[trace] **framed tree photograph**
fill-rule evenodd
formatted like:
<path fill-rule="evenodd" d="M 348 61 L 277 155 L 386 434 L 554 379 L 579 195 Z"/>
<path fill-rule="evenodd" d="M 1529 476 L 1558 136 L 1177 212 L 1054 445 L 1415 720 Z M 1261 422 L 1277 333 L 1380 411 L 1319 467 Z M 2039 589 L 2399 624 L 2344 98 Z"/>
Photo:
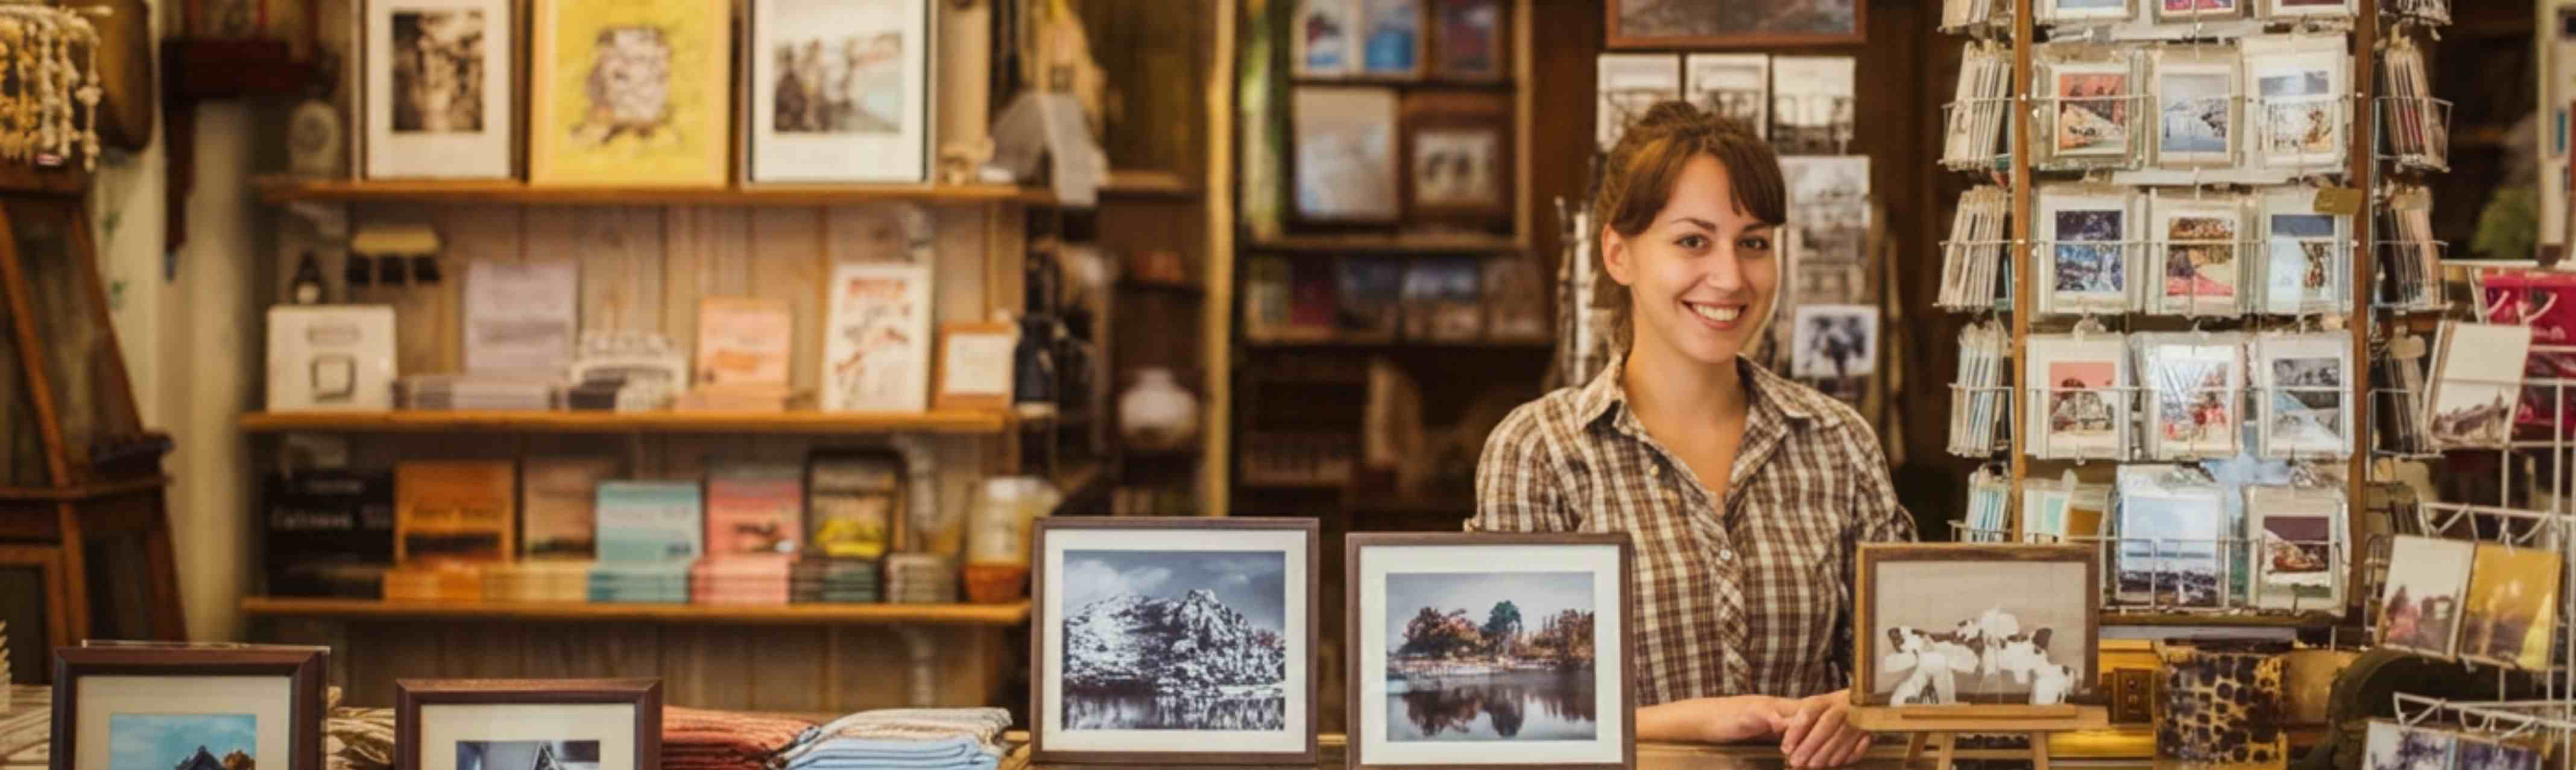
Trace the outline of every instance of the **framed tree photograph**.
<path fill-rule="evenodd" d="M 1317 756 L 1316 691 L 1319 525 L 1315 519 L 1253 518 L 1208 519 L 1051 517 L 1036 522 L 1033 573 L 1031 752 L 1033 761 L 1096 764 L 1312 764 Z"/>
<path fill-rule="evenodd" d="M 1865 42 L 1865 0 L 1635 0 L 1609 0 L 1607 7 L 1608 48 L 1615 49 L 1674 49 L 1749 48 L 1844 44 Z"/>
<path fill-rule="evenodd" d="M 662 694 L 659 679 L 411 680 L 396 681 L 394 770 L 655 770 L 661 767 Z"/>
<path fill-rule="evenodd" d="M 753 0 L 745 50 L 745 87 L 749 104 L 743 120 L 748 147 L 745 177 L 748 182 L 840 182 L 919 183 L 929 179 L 930 57 L 930 0 Z"/>
<path fill-rule="evenodd" d="M 328 648 L 317 647 L 185 644 L 181 643 L 94 643 L 54 650 L 50 765 L 53 770 L 110 770 L 114 768 L 256 767 L 271 770 L 322 770 L 321 749 Z"/>
<path fill-rule="evenodd" d="M 1624 768 L 1635 763 L 1633 631 L 1626 615 L 1634 596 L 1631 542 L 1625 534 L 1353 534 L 1346 538 L 1349 767 L 1550 768 Z"/>
<path fill-rule="evenodd" d="M 515 92 L 518 46 L 515 6 L 507 0 L 370 0 L 365 5 L 364 69 L 361 107 L 363 176 L 369 179 L 432 178 L 512 178 L 518 127 Z"/>
<path fill-rule="evenodd" d="M 1971 703 L 2053 705 L 2083 700 L 2094 690 L 2100 571 L 2093 547 L 2078 545 L 1962 544 L 1864 544 L 1859 549 L 1854 616 L 1853 704 L 1896 706 Z"/>
<path fill-rule="evenodd" d="M 1417 222 L 1443 222 L 1508 229 L 1513 211 L 1512 104 L 1506 96 L 1491 93 L 1417 91 L 1404 96 L 1401 148 L 1401 183 L 1407 219 Z"/>

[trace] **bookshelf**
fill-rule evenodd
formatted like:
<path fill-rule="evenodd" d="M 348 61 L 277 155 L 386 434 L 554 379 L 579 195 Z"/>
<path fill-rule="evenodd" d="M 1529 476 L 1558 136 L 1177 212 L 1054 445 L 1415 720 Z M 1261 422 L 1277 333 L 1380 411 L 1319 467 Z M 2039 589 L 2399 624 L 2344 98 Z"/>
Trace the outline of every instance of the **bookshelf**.
<path fill-rule="evenodd" d="M 624 603 L 472 601 L 395 601 L 360 599 L 245 596 L 238 605 L 245 616 L 320 619 L 464 619 L 612 623 L 700 623 L 808 625 L 819 624 L 909 624 L 947 626 L 1011 626 L 1027 621 L 1031 605 L 1025 601 L 1003 604 L 826 604 L 732 605 Z"/>
<path fill-rule="evenodd" d="M 254 182 L 261 199 L 271 204 L 295 202 L 480 204 L 560 206 L 612 206 L 691 205 L 759 207 L 820 207 L 887 201 L 917 202 L 929 205 L 996 204 L 1054 205 L 1054 196 L 1045 189 L 1012 185 L 773 185 L 705 187 L 614 187 L 534 185 L 513 180 L 437 181 L 375 181 L 265 177 Z"/>
<path fill-rule="evenodd" d="M 482 432 L 549 433 L 741 433 L 821 435 L 891 433 L 928 433 L 958 435 L 993 435 L 1003 433 L 1017 421 L 1008 412 L 996 410 L 955 410 L 914 413 L 738 412 L 639 412 L 398 410 L 359 412 L 257 412 L 242 414 L 237 426 L 246 433 L 324 432 L 341 433 Z"/>

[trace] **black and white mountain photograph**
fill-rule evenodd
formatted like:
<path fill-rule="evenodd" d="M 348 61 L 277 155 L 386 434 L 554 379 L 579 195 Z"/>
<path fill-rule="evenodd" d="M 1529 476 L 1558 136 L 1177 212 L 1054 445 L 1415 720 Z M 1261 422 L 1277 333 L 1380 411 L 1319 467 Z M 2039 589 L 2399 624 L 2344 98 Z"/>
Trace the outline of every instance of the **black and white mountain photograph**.
<path fill-rule="evenodd" d="M 1276 551 L 1066 550 L 1061 573 L 1053 577 L 1062 589 L 1062 711 L 1065 730 L 1261 731 L 1285 729 L 1288 702 L 1286 554 Z"/>

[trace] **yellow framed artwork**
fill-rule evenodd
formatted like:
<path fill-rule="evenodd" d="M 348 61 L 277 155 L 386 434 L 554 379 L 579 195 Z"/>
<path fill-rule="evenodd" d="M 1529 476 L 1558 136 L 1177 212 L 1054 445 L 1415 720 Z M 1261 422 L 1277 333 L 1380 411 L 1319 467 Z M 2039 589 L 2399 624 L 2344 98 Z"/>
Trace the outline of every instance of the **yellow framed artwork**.
<path fill-rule="evenodd" d="M 729 87 L 733 62 L 729 43 L 731 4 L 726 0 L 535 0 L 531 65 L 529 182 L 542 185 L 722 186 L 727 180 L 730 154 Z"/>

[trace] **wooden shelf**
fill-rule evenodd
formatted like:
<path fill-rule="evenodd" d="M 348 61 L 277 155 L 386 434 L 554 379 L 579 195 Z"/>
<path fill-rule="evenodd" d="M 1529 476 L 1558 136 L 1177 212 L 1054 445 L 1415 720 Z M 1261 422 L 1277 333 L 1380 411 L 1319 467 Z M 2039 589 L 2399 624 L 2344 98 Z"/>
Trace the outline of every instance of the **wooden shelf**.
<path fill-rule="evenodd" d="M 952 205 L 1003 203 L 1053 205 L 1053 194 L 1045 189 L 1006 185 L 775 185 L 706 187 L 621 187 L 532 185 L 513 180 L 440 181 L 382 181 L 312 180 L 287 177 L 262 177 L 253 182 L 263 200 L 270 203 L 301 201 L 340 202 L 392 202 L 577 206 L 651 205 L 774 206 L 830 206 L 882 201 L 904 201 Z"/>
<path fill-rule="evenodd" d="M 1555 343 L 1550 340 L 1486 340 L 1468 341 L 1394 340 L 1351 340 L 1327 338 L 1313 339 L 1279 338 L 1267 339 L 1248 338 L 1245 343 L 1248 347 L 1270 349 L 1305 349 L 1404 350 L 1439 349 L 1514 351 L 1552 349 Z"/>
<path fill-rule="evenodd" d="M 2126 613 L 2107 611 L 2100 614 L 2101 626 L 2146 627 L 2232 627 L 2257 628 L 2320 628 L 2336 625 L 2342 620 L 2338 617 L 2323 615 L 2262 615 L 2240 614 L 2144 613 Z"/>
<path fill-rule="evenodd" d="M 914 413 L 736 412 L 657 411 L 653 412 L 399 410 L 364 412 L 263 412 L 243 414 L 237 423 L 243 431 L 253 433 L 298 432 L 386 433 L 459 431 L 545 433 L 638 432 L 683 433 L 854 434 L 897 433 L 998 434 L 1014 422 L 1006 412 L 995 410 L 957 410 Z"/>
<path fill-rule="evenodd" d="M 1519 253 L 1526 248 L 1519 241 L 1506 237 L 1465 235 L 1335 235 L 1331 236 L 1293 236 L 1269 240 L 1256 240 L 1249 243 L 1248 250 L 1254 252 L 1395 255 L 1413 254 L 1428 255 L 1465 255 Z"/>
<path fill-rule="evenodd" d="M 1123 279 L 1114 284 L 1118 289 L 1143 292 L 1161 293 L 1192 297 L 1204 296 L 1206 292 L 1205 288 L 1197 284 L 1149 280 L 1135 280 Z"/>
<path fill-rule="evenodd" d="M 1512 91 L 1516 83 L 1507 78 L 1472 79 L 1447 77 L 1350 75 L 1352 76 L 1299 76 L 1290 78 L 1290 86 L 1391 88 L 1406 89 Z"/>
<path fill-rule="evenodd" d="M 732 605 L 558 602 L 459 601 L 453 602 L 245 596 L 238 606 L 243 615 L 330 619 L 463 618 L 546 621 L 764 624 L 769 625 L 830 625 L 897 624 L 968 626 L 1010 626 L 1026 621 L 1031 607 L 1027 601 L 1004 604 L 826 604 Z"/>
<path fill-rule="evenodd" d="M 1197 197 L 1199 191 L 1177 173 L 1158 171 L 1112 171 L 1097 192 L 1103 196 L 1118 197 L 1158 197 L 1181 198 Z"/>

